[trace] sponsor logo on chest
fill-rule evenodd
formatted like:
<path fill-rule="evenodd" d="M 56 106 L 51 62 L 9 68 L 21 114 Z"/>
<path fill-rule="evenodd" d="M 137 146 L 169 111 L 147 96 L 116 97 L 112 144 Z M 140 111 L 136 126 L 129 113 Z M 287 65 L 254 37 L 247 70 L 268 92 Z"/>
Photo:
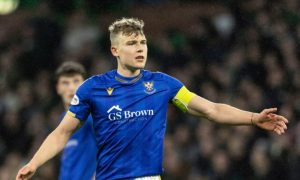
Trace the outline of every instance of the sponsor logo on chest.
<path fill-rule="evenodd" d="M 146 109 L 133 111 L 125 110 L 123 112 L 122 107 L 121 109 L 119 105 L 114 105 L 107 111 L 108 115 L 108 119 L 112 121 L 122 120 L 126 120 L 134 118 L 138 119 L 139 118 L 143 118 L 147 117 L 155 115 L 154 114 L 154 110 L 152 109 Z"/>

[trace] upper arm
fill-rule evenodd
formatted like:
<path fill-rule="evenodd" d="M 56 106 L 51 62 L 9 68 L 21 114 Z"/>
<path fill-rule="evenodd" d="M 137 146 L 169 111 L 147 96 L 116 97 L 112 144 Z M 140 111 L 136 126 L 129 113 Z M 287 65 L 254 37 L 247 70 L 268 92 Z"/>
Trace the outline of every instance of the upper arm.
<path fill-rule="evenodd" d="M 188 105 L 192 99 L 195 95 L 195 94 L 191 92 L 184 86 L 182 86 L 172 100 L 172 103 L 177 107 L 184 112 L 188 112 Z"/>
<path fill-rule="evenodd" d="M 197 116 L 204 117 L 210 119 L 216 114 L 217 108 L 216 103 L 214 103 L 191 92 L 184 86 L 182 86 L 182 88 L 178 91 L 176 95 L 172 100 L 173 104 L 183 111 L 183 112 L 187 112 L 190 114 Z"/>
<path fill-rule="evenodd" d="M 198 116 L 204 117 L 208 119 L 212 119 L 211 118 L 216 110 L 216 104 L 204 98 L 197 95 L 196 95 L 194 96 L 193 96 L 187 107 L 188 107 L 188 113 L 193 115 Z"/>
<path fill-rule="evenodd" d="M 68 111 L 69 115 L 74 116 L 72 117 L 80 120 L 85 121 L 89 115 L 91 111 L 91 99 L 90 97 L 91 93 L 92 79 L 88 79 L 78 88 L 73 98 L 70 106 Z"/>
<path fill-rule="evenodd" d="M 78 119 L 69 114 L 69 112 L 67 113 L 66 114 L 63 119 L 60 123 L 56 129 L 59 133 L 62 133 L 67 135 L 71 135 L 76 129 L 80 127 L 81 123 Z"/>
<path fill-rule="evenodd" d="M 161 74 L 170 88 L 171 89 L 170 94 L 170 96 L 174 105 L 184 112 L 188 112 L 190 114 L 203 117 L 210 119 L 211 117 L 215 115 L 216 109 L 216 104 L 191 92 L 178 80 L 172 77 L 165 74 Z"/>

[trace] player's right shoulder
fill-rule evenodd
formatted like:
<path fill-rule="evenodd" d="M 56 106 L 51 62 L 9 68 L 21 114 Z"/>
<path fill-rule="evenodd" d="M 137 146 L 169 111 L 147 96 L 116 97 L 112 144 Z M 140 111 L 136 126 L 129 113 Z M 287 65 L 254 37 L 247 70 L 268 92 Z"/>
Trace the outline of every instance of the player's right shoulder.
<path fill-rule="evenodd" d="M 100 74 L 94 75 L 86 79 L 82 84 L 83 85 L 88 86 L 92 86 L 101 84 L 106 81 L 105 80 L 106 73 L 104 74 Z"/>

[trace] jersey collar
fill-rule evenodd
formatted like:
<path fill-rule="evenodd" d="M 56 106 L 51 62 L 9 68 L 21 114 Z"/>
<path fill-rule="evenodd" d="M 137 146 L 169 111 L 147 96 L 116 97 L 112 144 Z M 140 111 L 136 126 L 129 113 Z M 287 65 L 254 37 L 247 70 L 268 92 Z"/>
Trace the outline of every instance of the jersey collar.
<path fill-rule="evenodd" d="M 140 74 L 134 77 L 125 77 L 121 75 L 115 70 L 114 75 L 114 79 L 119 82 L 127 84 L 132 84 L 136 82 L 142 78 L 143 76 L 143 70 L 140 71 Z"/>

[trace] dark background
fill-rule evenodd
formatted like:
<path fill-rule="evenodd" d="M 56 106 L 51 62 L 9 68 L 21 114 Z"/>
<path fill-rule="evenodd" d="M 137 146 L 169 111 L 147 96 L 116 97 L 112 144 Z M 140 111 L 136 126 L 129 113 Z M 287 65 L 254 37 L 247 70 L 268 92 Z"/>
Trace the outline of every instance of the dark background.
<path fill-rule="evenodd" d="M 227 0 L 219 1 L 123 0 L 118 1 L 102 0 L 44 0 L 22 0 L 19 8 L 14 13 L 0 16 L 0 180 L 14 179 L 18 169 L 31 158 L 44 139 L 58 124 L 60 115 L 64 110 L 55 91 L 54 74 L 55 68 L 64 61 L 71 60 L 82 63 L 88 70 L 89 75 L 102 73 L 116 67 L 116 61 L 110 53 L 108 26 L 114 20 L 123 17 L 137 17 L 144 20 L 149 49 L 147 69 L 165 72 L 179 79 L 192 91 L 214 102 L 227 103 L 242 109 L 258 112 L 267 107 L 279 107 L 279 113 L 289 118 L 289 129 L 284 135 L 280 136 L 252 127 L 241 126 L 237 127 L 218 125 L 203 119 L 199 120 L 184 114 L 172 106 L 169 108 L 168 123 L 165 142 L 164 180 L 231 179 L 235 180 L 250 179 L 289 179 L 293 180 L 300 179 L 300 50 L 300 3 L 296 0 Z M 39 169 L 34 179 L 51 180 L 57 178 L 60 157 L 56 157 Z"/>

